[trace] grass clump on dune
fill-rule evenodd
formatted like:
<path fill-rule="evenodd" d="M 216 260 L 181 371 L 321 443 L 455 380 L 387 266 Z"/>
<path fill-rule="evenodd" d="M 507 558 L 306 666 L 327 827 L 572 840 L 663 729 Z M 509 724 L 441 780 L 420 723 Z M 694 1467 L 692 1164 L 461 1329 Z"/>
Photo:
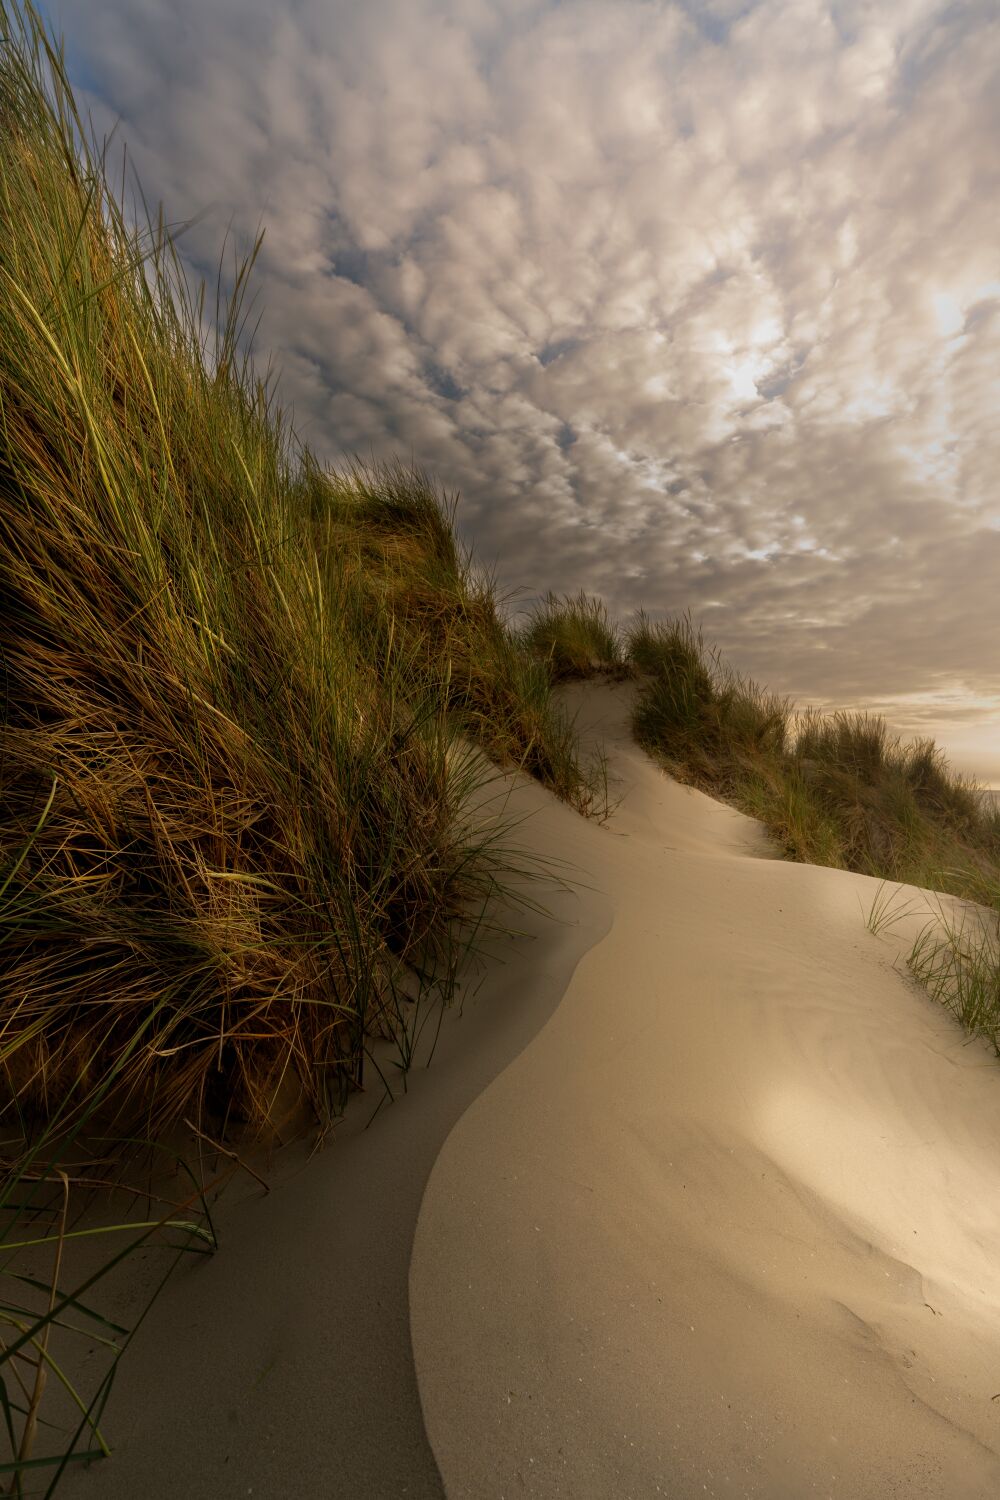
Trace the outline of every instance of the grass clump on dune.
<path fill-rule="evenodd" d="M 921 915 L 925 918 L 904 957 L 907 968 L 933 999 L 942 1004 L 969 1033 L 988 1042 L 1000 1058 L 1000 874 L 980 878 L 974 890 L 975 902 L 950 900 L 936 892 L 911 892 L 883 881 L 869 907 L 865 925 L 876 937 L 893 931 L 900 923 Z"/>
<path fill-rule="evenodd" d="M 637 739 L 676 776 L 728 801 L 765 823 L 788 858 L 870 874 L 897 885 L 914 885 L 976 903 L 963 917 L 947 916 L 940 901 L 907 955 L 909 971 L 972 1035 L 986 1038 L 1000 1057 L 1000 810 L 972 781 L 954 773 L 931 740 L 902 743 L 879 716 L 861 712 L 795 713 L 790 704 L 728 668 L 687 617 L 654 624 L 641 615 L 629 634 L 629 654 L 643 680 L 632 718 Z M 881 891 L 867 920 L 873 932 L 892 925 L 899 913 L 912 914 L 913 906 Z"/>
<path fill-rule="evenodd" d="M 865 713 L 796 714 L 790 704 L 728 667 L 687 618 L 654 623 L 641 616 L 628 637 L 632 661 L 645 678 L 633 716 L 637 739 L 680 777 L 729 800 L 767 825 L 788 856 L 975 898 L 1000 860 L 1000 820 L 973 783 L 951 771 L 939 750 L 928 740 L 906 745 L 891 734 L 883 718 Z"/>
<path fill-rule="evenodd" d="M 380 650 L 407 654 L 410 675 L 439 683 L 443 664 L 447 674 L 445 692 L 450 718 L 499 765 L 521 768 L 583 813 L 602 815 L 608 810 L 604 757 L 581 758 L 570 718 L 553 698 L 551 676 L 516 630 L 501 615 L 491 577 L 476 569 L 456 541 L 453 522 L 455 501 L 439 500 L 427 477 L 385 464 L 312 477 L 312 506 L 320 555 L 337 555 L 352 571 L 365 598 L 370 626 L 381 638 Z"/>
<path fill-rule="evenodd" d="M 292 1067 L 321 1117 L 359 1075 L 365 1034 L 385 1002 L 393 966 L 438 937 L 441 917 L 457 911 L 473 868 L 456 834 L 443 695 L 412 691 L 395 664 L 372 657 L 350 575 L 318 560 L 297 512 L 291 450 L 265 392 L 237 355 L 238 303 L 229 310 L 212 363 L 201 348 L 198 309 L 190 305 L 168 242 L 133 237 L 90 163 L 67 159 L 56 120 L 29 114 L 36 100 L 9 64 L 3 83 L 22 107 L 0 150 L 5 199 L 0 364 L 4 430 L 0 498 L 6 689 L 2 799 L 5 848 L 26 848 L 4 890 L 4 1074 L 17 1107 L 44 1115 L 117 1069 L 115 1098 L 150 1131 L 217 1101 L 242 1118 L 263 1120 L 282 1075 Z"/>
<path fill-rule="evenodd" d="M 640 741 L 688 763 L 699 776 L 723 780 L 734 773 L 741 759 L 756 753 L 780 755 L 785 749 L 788 705 L 733 672 L 704 643 L 701 633 L 686 616 L 666 623 L 651 623 L 642 613 L 628 633 L 628 652 L 637 670 L 647 678 L 636 708 L 635 728 Z"/>
<path fill-rule="evenodd" d="M 532 655 L 544 662 L 552 681 L 559 682 L 602 675 L 624 678 L 630 674 L 621 632 L 602 601 L 582 591 L 576 595 L 559 596 L 551 593 L 531 611 L 521 637 Z"/>
<path fill-rule="evenodd" d="M 1000 886 L 994 883 L 991 890 L 983 890 L 982 897 L 988 904 L 986 914 L 959 920 L 932 919 L 916 939 L 906 959 L 909 969 L 935 999 L 942 1003 L 971 1034 L 986 1039 L 1000 1058 Z"/>

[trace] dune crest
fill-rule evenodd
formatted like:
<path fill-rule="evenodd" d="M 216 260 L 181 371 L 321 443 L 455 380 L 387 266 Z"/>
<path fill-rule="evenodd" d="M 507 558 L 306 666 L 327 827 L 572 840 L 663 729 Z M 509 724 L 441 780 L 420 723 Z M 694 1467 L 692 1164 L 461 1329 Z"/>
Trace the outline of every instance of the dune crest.
<path fill-rule="evenodd" d="M 449 1496 L 683 1497 L 688 1495 L 984 1497 L 1000 1493 L 1000 1234 L 1000 1068 L 893 966 L 898 947 L 863 926 L 878 882 L 863 876 L 776 860 L 753 821 L 665 778 L 627 737 L 628 688 L 588 688 L 577 695 L 582 721 L 605 736 L 625 797 L 610 826 L 584 828 L 583 874 L 612 904 L 611 930 L 583 957 L 545 1029 L 464 1113 L 437 1158 L 421 1204 L 410 1270 L 410 1313 L 417 1377 L 428 1435 Z"/>

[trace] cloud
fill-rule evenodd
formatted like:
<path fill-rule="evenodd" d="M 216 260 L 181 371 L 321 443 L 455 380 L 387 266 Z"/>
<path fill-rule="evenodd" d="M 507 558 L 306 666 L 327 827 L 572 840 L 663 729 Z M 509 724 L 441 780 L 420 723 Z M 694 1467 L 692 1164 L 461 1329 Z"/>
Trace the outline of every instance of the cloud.
<path fill-rule="evenodd" d="M 461 526 L 506 584 L 601 591 L 616 610 L 691 608 L 737 663 L 777 689 L 828 702 L 884 702 L 948 740 L 960 720 L 963 759 L 1000 778 L 998 663 L 1000 275 L 995 234 L 1000 128 L 1000 20 L 993 4 L 936 0 L 689 0 L 685 5 L 639 0 L 366 0 L 288 0 L 99 0 L 53 13 L 66 34 L 71 68 L 102 123 L 118 117 L 144 184 L 175 221 L 206 213 L 181 241 L 192 266 L 213 274 L 226 224 L 244 246 L 263 221 L 261 347 L 274 352 L 300 431 L 327 458 L 353 451 L 411 455 L 462 494 Z"/>

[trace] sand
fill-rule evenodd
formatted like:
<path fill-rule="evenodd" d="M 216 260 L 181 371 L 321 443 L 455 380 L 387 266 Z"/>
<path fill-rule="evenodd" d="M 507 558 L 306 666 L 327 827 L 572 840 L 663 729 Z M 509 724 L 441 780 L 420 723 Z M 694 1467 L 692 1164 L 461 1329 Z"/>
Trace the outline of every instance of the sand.
<path fill-rule="evenodd" d="M 609 833 L 593 829 L 592 869 L 612 907 L 612 929 L 580 962 L 554 1015 L 528 1048 L 470 1107 L 439 1154 L 421 1207 L 410 1270 L 411 1331 L 427 1432 L 449 1496 L 686 1497 L 703 1496 L 996 1497 L 1000 1486 L 1000 1154 L 1000 1067 L 891 965 L 901 941 L 872 936 L 862 923 L 877 882 L 767 858 L 756 824 L 666 779 L 627 741 L 620 693 L 595 700 L 628 794 Z"/>
<path fill-rule="evenodd" d="M 478 1497 L 555 1496 L 607 1500 L 654 1496 L 987 1497 L 1000 1487 L 1000 1068 L 894 967 L 907 927 L 877 939 L 863 925 L 877 882 L 776 860 L 758 824 L 663 776 L 627 739 L 628 688 L 590 688 L 576 697 L 589 731 L 607 738 L 624 801 L 607 827 L 585 822 L 531 785 L 516 789 L 524 842 L 577 868 L 577 891 L 545 890 L 556 920 L 526 917 L 523 935 L 501 941 L 483 986 L 446 1025 L 433 1066 L 367 1129 L 357 1106 L 333 1146 L 222 1213 L 223 1251 L 170 1283 L 130 1350 L 106 1417 L 115 1457 L 71 1478 L 67 1493 L 121 1497 Z"/>
<path fill-rule="evenodd" d="M 461 1010 L 447 1013 L 430 1068 L 423 1067 L 433 1032 L 429 1026 L 405 1095 L 374 1113 L 383 1094 L 369 1067 L 370 1092 L 354 1098 L 333 1141 L 312 1159 L 304 1146 L 277 1157 L 266 1197 L 245 1179 L 215 1210 L 222 1247 L 216 1256 L 181 1269 L 154 1304 L 120 1366 L 103 1424 L 113 1457 L 66 1475 L 65 1494 L 112 1500 L 228 1500 L 248 1496 L 281 1500 L 438 1500 L 445 1493 L 425 1433 L 412 1357 L 408 1313 L 408 1272 L 413 1235 L 424 1187 L 438 1152 L 463 1111 L 523 1048 L 553 1012 L 583 951 L 603 937 L 611 917 L 606 901 L 590 890 L 565 888 L 563 870 L 534 890 L 550 912 L 510 914 L 518 934 L 492 940 L 489 960 L 468 978 Z M 581 817 L 521 777 L 509 798 L 509 815 L 529 821 L 511 837 L 552 857 L 584 863 L 594 830 Z M 153 1280 L 156 1266 L 131 1265 L 126 1301 L 105 1309 L 128 1325 L 133 1302 Z"/>

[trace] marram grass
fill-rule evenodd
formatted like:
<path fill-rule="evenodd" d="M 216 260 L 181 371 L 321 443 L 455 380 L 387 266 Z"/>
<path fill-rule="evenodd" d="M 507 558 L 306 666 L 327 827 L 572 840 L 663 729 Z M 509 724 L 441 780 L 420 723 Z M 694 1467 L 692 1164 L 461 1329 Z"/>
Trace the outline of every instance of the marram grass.
<path fill-rule="evenodd" d="M 791 703 L 736 672 L 705 641 L 687 616 L 653 623 L 641 615 L 629 634 L 629 655 L 643 679 L 633 715 L 638 740 L 679 777 L 728 800 L 765 823 L 787 857 L 936 889 L 976 901 L 1000 864 L 1000 818 L 975 783 L 953 772 L 932 741 L 900 742 L 880 716 L 856 712 L 796 712 Z"/>
<path fill-rule="evenodd" d="M 86 1284 L 67 1291 L 63 1250 L 72 1237 L 70 1203 L 100 1175 L 82 1144 L 101 1133 L 115 1155 L 134 1137 L 154 1142 L 174 1122 L 269 1131 L 290 1088 L 322 1131 L 360 1085 L 376 1037 L 395 1042 L 401 1067 L 408 1065 L 422 1002 L 447 998 L 484 908 L 512 868 L 502 825 L 481 816 L 481 793 L 496 764 L 521 767 L 585 814 L 607 809 L 602 759 L 582 763 L 571 724 L 553 701 L 549 675 L 502 618 L 491 584 L 456 547 L 448 508 L 422 475 L 393 466 L 325 473 L 300 446 L 248 353 L 245 293 L 254 255 L 238 268 L 233 297 L 210 317 L 203 294 L 192 295 L 163 221 L 135 224 L 79 120 L 60 57 L 29 4 L 0 0 L 0 624 L 5 706 L 0 733 L 0 1140 L 6 1171 L 0 1193 L 0 1414 L 11 1452 L 0 1470 L 19 1494 L 32 1477 L 51 1488 L 71 1456 L 105 1450 L 98 1422 L 107 1384 L 87 1403 L 63 1380 L 81 1418 L 69 1443 L 37 1453 L 42 1388 L 59 1376 L 48 1335 L 70 1317 L 95 1334 L 88 1287 L 152 1234 L 195 1246 L 205 1217 L 183 1201 L 149 1224 L 102 1225 L 90 1232 L 125 1241 Z M 55 1256 L 26 1282 L 21 1255 Z"/>
<path fill-rule="evenodd" d="M 590 677 L 601 674 L 621 679 L 631 674 L 621 630 L 602 601 L 582 591 L 576 595 L 559 596 L 550 592 L 531 612 L 522 633 L 524 642 L 532 654 L 545 664 L 552 679 L 557 682 Z"/>
<path fill-rule="evenodd" d="M 206 347 L 204 304 L 192 299 L 163 225 L 133 229 L 84 136 L 60 67 L 27 11 L 6 5 L 0 88 L 0 194 L 0 580 L 6 699 L 0 778 L 0 832 L 8 866 L 0 915 L 3 1042 L 0 1063 L 18 1112 L 48 1119 L 118 1069 L 107 1106 L 150 1132 L 203 1109 L 260 1124 L 290 1072 L 322 1121 L 360 1079 L 367 1036 L 395 1028 L 400 975 L 433 975 L 445 987 L 454 968 L 452 921 L 489 892 L 498 872 L 495 852 L 462 814 L 484 767 L 464 746 L 475 739 L 499 762 L 519 764 L 584 811 L 600 796 L 600 778 L 580 765 L 571 728 L 552 703 L 548 678 L 500 619 L 490 587 L 458 553 L 443 505 L 422 476 L 392 467 L 326 475 L 302 452 L 241 348 L 246 265 Z"/>
<path fill-rule="evenodd" d="M 863 712 L 797 712 L 791 703 L 731 668 L 687 615 L 652 622 L 642 611 L 624 631 L 613 624 L 598 599 L 549 596 L 529 622 L 524 638 L 556 681 L 612 670 L 639 678 L 632 723 L 636 739 L 675 776 L 731 803 L 765 824 L 784 857 L 861 872 L 886 881 L 868 919 L 874 932 L 891 922 L 900 909 L 891 890 L 905 884 L 971 901 L 966 921 L 945 919 L 939 909 L 920 934 L 907 960 L 911 973 L 971 1034 L 987 1038 L 1000 1055 L 1000 991 L 997 932 L 1000 928 L 1000 809 L 973 781 L 953 772 L 932 740 L 903 743 L 880 716 Z"/>

